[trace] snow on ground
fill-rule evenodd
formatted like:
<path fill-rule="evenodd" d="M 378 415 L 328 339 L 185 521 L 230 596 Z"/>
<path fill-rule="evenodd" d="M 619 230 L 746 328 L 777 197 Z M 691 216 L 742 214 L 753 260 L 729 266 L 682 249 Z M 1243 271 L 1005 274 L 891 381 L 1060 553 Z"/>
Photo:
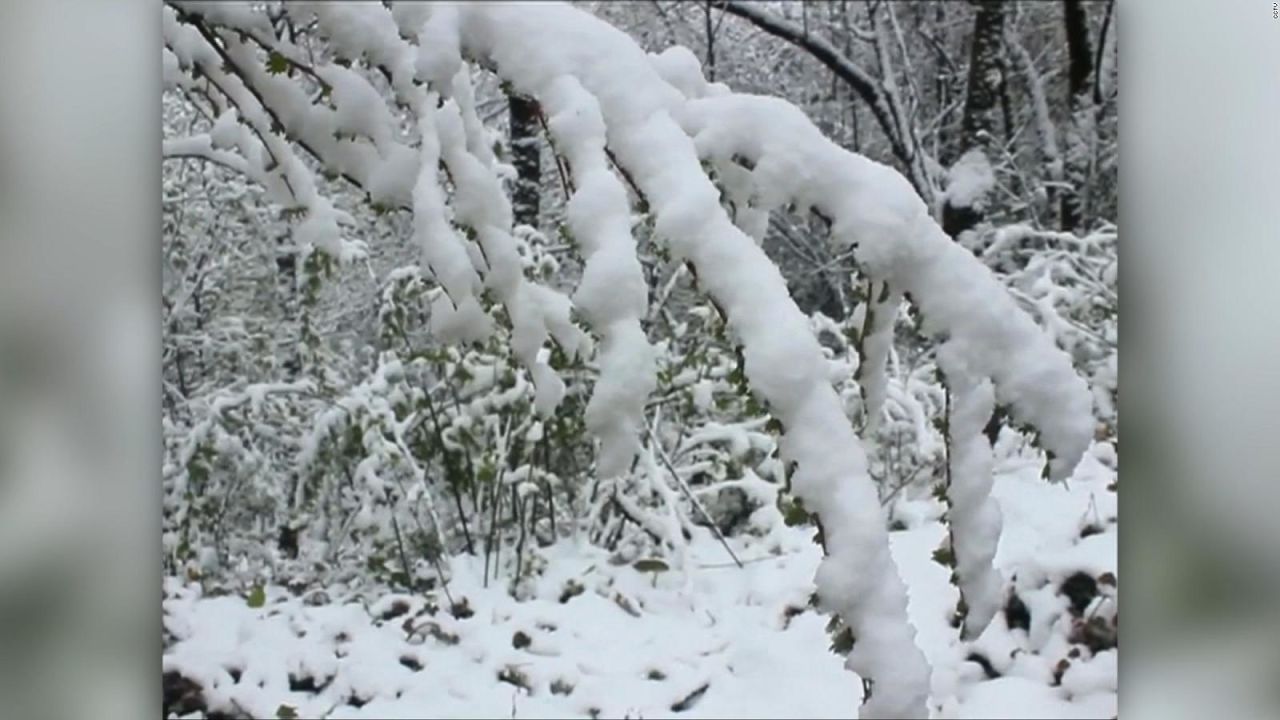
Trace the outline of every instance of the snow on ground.
<path fill-rule="evenodd" d="M 809 528 L 778 528 L 766 538 L 733 539 L 746 567 L 737 569 L 714 539 L 698 538 L 690 549 L 688 571 L 640 572 L 630 565 L 613 565 L 604 551 L 568 542 L 543 550 L 548 563 L 530 599 L 517 602 L 499 584 L 481 585 L 483 559 L 455 559 L 450 592 L 471 609 L 454 617 L 443 597 L 396 595 L 314 605 L 282 588 L 268 587 L 266 606 L 251 609 L 243 596 L 201 597 L 198 587 L 172 578 L 165 583 L 165 629 L 178 639 L 164 652 L 164 670 L 200 683 L 207 709 L 273 719 L 287 705 L 301 718 L 798 717 L 856 717 L 862 684 L 829 649 L 825 618 L 807 607 L 820 554 Z M 1079 640 L 1082 625 L 1115 617 L 1116 527 L 1115 472 L 1097 460 L 1112 458 L 1106 446 L 1089 453 L 1067 486 L 1044 483 L 1034 460 L 1005 459 L 994 487 L 1006 523 L 996 560 L 1030 617 L 1022 624 L 1008 605 L 975 643 L 962 645 L 949 620 L 958 595 L 945 568 L 931 559 L 946 531 L 938 521 L 942 506 L 932 500 L 902 501 L 894 513 L 908 528 L 891 533 L 893 554 L 910 592 L 910 618 L 933 669 L 931 714 L 947 718 L 1104 718 L 1116 715 L 1116 649 Z M 1097 580 L 1091 594 L 1080 594 L 1079 571 Z M 1086 608 L 1078 614 L 1070 608 L 1077 595 Z M 203 717 L 189 708 L 170 717 Z"/>

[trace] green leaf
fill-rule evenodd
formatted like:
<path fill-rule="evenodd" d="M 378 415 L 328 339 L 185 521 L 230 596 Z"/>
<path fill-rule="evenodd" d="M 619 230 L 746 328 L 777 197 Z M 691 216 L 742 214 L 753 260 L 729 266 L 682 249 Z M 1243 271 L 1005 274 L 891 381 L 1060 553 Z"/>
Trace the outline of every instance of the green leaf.
<path fill-rule="evenodd" d="M 847 655 L 853 648 L 855 644 L 855 639 L 852 630 L 847 627 L 833 638 L 830 648 L 833 652 L 843 655 Z"/>
<path fill-rule="evenodd" d="M 247 599 L 248 608 L 260 608 L 264 606 L 266 602 L 265 588 L 261 585 L 256 585 L 251 591 Z"/>
<path fill-rule="evenodd" d="M 956 561 L 953 551 L 948 547 L 944 545 L 936 549 L 933 553 L 932 557 L 935 562 L 946 567 L 954 567 Z"/>
<path fill-rule="evenodd" d="M 784 522 L 787 526 L 792 527 L 810 524 L 812 521 L 812 515 L 805 508 L 802 502 L 798 498 L 788 502 L 784 501 L 782 511 Z"/>
<path fill-rule="evenodd" d="M 266 67 L 269 74 L 276 75 L 286 74 L 290 68 L 290 63 L 285 57 L 277 52 L 272 51 L 269 56 Z"/>
<path fill-rule="evenodd" d="M 473 379 L 473 374 L 462 364 L 458 364 L 454 374 L 454 379 L 461 383 L 466 383 Z"/>
<path fill-rule="evenodd" d="M 296 708 L 292 706 L 281 704 L 276 711 L 276 718 L 279 720 L 297 720 L 298 716 Z"/>
<path fill-rule="evenodd" d="M 635 562 L 633 567 L 640 572 L 664 572 L 669 570 L 669 565 L 660 559 L 653 558 L 651 559 L 643 559 Z"/>

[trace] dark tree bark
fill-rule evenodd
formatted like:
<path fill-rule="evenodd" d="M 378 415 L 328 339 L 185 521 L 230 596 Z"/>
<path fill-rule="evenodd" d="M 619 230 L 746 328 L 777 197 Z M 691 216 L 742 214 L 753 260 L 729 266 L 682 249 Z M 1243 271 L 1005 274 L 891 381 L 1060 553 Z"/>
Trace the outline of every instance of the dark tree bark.
<path fill-rule="evenodd" d="M 1066 179 L 1070 186 L 1061 195 L 1060 224 L 1063 230 L 1074 231 L 1082 221 L 1083 190 L 1087 177 L 1086 135 L 1091 124 L 1090 79 L 1094 66 L 1085 7 L 1079 0 L 1063 0 L 1064 26 L 1068 52 L 1069 110 L 1071 115 L 1066 162 Z"/>
<path fill-rule="evenodd" d="M 1004 31 L 1005 21 L 1005 5 L 1001 2 L 985 2 L 978 5 L 975 17 L 966 98 L 962 120 L 961 157 L 972 152 L 981 153 L 989 163 L 997 128 L 1002 119 L 1000 102 L 1005 90 Z M 942 225 L 945 232 L 955 238 L 979 224 L 984 218 L 983 197 L 967 193 L 960 199 L 949 191 L 942 209 Z"/>
<path fill-rule="evenodd" d="M 1087 89 L 1089 78 L 1093 68 L 1093 60 L 1088 31 L 1087 14 L 1080 0 L 1064 0 L 1064 18 L 1069 60 L 1069 85 L 1071 97 L 1074 98 Z"/>
<path fill-rule="evenodd" d="M 1106 46 L 1106 40 L 1114 9 L 1114 0 L 1110 0 L 1107 6 L 1097 45 L 1094 66 L 1094 104 L 1101 105 L 1104 101 L 1101 87 L 1102 81 L 1102 61 Z"/>
<path fill-rule="evenodd" d="M 514 220 L 516 224 L 523 224 L 537 227 L 540 210 L 540 191 L 541 181 L 540 144 L 538 135 L 539 109 L 536 102 L 529 98 L 513 94 L 509 98 L 510 141 L 513 163 L 517 176 L 512 192 Z"/>
<path fill-rule="evenodd" d="M 706 52 L 706 75 L 708 80 L 714 82 L 716 77 L 715 50 L 715 26 L 712 21 L 712 5 L 711 0 L 707 0 L 704 7 L 705 32 Z"/>
<path fill-rule="evenodd" d="M 986 2 L 979 4 L 975 16 L 966 99 L 962 122 L 962 129 L 967 147 L 986 146 L 995 135 L 998 122 L 997 109 L 1004 82 L 1004 31 L 1005 11 L 1004 2 Z"/>

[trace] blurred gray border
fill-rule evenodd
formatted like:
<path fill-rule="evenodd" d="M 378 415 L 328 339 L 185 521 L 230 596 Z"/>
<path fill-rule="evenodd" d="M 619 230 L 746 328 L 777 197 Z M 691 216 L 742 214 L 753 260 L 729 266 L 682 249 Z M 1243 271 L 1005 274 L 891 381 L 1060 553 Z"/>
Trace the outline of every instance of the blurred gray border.
<path fill-rule="evenodd" d="M 1121 707 L 1127 717 L 1198 717 L 1210 712 L 1236 718 L 1277 716 L 1280 700 L 1274 681 L 1280 674 L 1280 615 L 1272 608 L 1280 572 L 1277 470 L 1277 401 L 1280 397 L 1280 292 L 1280 41 L 1280 7 L 1258 0 L 1120 1 L 1116 10 L 1120 60 L 1121 400 L 1125 448 L 1121 455 L 1121 575 L 1125 586 L 1121 662 Z"/>
<path fill-rule="evenodd" d="M 160 471 L 159 321 L 160 15 L 156 1 L 40 0 L 0 3 L 0 717 L 148 719 L 159 715 L 159 545 Z"/>

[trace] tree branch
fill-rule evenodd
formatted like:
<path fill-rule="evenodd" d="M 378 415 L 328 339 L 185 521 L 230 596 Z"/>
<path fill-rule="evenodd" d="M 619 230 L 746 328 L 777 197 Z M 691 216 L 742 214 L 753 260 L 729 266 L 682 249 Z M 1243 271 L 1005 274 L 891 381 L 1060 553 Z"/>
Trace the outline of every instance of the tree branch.
<path fill-rule="evenodd" d="M 826 40 L 808 33 L 802 28 L 784 19 L 779 18 L 755 5 L 731 0 L 715 0 L 712 5 L 746 20 L 762 30 L 804 50 L 829 69 L 852 88 L 867 103 L 889 142 L 893 154 L 907 170 L 907 176 L 916 191 L 924 197 L 927 183 L 918 176 L 913 149 L 909 148 L 895 123 L 886 97 L 875 79 Z"/>

